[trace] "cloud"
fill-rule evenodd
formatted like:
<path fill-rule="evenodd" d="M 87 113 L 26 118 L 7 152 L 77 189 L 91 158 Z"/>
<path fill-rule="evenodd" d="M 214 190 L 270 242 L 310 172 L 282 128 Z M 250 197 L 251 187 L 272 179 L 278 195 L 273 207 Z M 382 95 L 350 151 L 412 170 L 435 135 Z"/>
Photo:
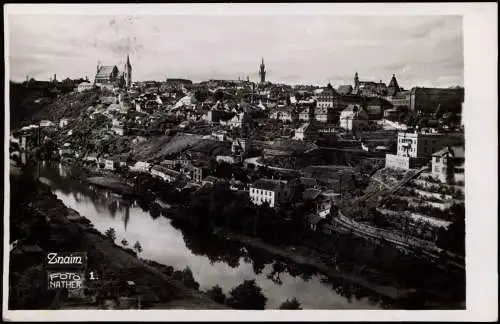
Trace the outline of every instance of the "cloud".
<path fill-rule="evenodd" d="M 69 77 L 92 76 L 98 60 L 105 64 L 123 64 L 127 54 L 131 55 L 134 79 L 163 79 L 167 76 L 191 78 L 195 81 L 213 78 L 235 78 L 249 76 L 256 81 L 261 57 L 265 58 L 268 79 L 289 83 L 312 82 L 320 84 L 352 82 L 354 72 L 358 71 L 360 78 L 389 81 L 392 74 L 396 73 L 400 84 L 406 87 L 439 81 L 444 86 L 463 84 L 463 51 L 462 18 L 455 16 L 213 16 L 208 15 L 200 16 L 111 16 L 67 15 L 63 16 L 35 15 L 16 15 L 15 19 L 9 19 L 11 79 L 23 79 L 27 71 L 41 70 L 40 75 L 56 74 Z"/>

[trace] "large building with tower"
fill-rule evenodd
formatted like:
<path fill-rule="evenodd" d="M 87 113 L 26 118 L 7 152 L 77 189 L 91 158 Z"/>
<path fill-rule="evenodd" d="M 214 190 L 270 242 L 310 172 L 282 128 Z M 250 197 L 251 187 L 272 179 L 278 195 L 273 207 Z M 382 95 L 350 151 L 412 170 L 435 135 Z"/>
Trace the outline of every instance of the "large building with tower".
<path fill-rule="evenodd" d="M 262 61 L 261 61 L 259 73 L 260 77 L 260 81 L 261 83 L 265 83 L 266 81 L 266 72 L 265 67 L 264 60 L 262 57 Z"/>
<path fill-rule="evenodd" d="M 94 84 L 98 86 L 105 85 L 114 85 L 116 86 L 130 88 L 132 81 L 132 67 L 130 61 L 129 55 L 127 55 L 127 60 L 124 67 L 123 71 L 119 71 L 118 67 L 115 65 L 111 66 L 97 65 L 96 76 L 95 74 Z"/>

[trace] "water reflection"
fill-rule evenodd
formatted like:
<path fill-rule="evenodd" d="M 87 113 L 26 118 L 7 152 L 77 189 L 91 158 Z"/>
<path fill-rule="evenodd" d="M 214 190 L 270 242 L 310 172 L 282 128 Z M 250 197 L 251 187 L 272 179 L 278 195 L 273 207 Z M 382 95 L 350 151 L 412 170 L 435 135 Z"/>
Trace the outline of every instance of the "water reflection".
<path fill-rule="evenodd" d="M 178 270 L 189 266 L 202 291 L 216 285 L 220 285 L 226 294 L 233 288 L 247 279 L 255 279 L 268 299 L 266 308 L 277 308 L 284 300 L 296 297 L 305 309 L 373 309 L 380 308 L 380 298 L 366 293 L 361 293 L 354 287 L 340 280 L 330 281 L 310 268 L 289 263 L 274 256 L 236 242 L 216 238 L 212 236 L 203 236 L 191 229 L 182 226 L 154 212 L 149 213 L 147 204 L 139 201 L 129 201 L 115 194 L 69 178 L 74 170 L 68 169 L 61 174 L 60 167 L 52 167 L 48 165 L 39 169 L 40 176 L 49 179 L 56 194 L 67 206 L 74 209 L 91 221 L 96 229 L 102 232 L 111 227 L 115 228 L 118 243 L 125 239 L 131 244 L 139 240 L 143 248 L 142 257 L 172 266 Z"/>

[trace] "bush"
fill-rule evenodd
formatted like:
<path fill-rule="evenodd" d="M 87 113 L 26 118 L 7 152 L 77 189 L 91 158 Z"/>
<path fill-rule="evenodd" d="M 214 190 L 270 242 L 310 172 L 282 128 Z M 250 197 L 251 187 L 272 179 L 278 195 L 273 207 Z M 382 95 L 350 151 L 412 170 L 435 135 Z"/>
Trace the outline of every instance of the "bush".
<path fill-rule="evenodd" d="M 225 303 L 232 308 L 236 309 L 251 310 L 263 310 L 268 299 L 263 295 L 262 290 L 256 283 L 255 280 L 246 280 L 238 286 L 237 286 L 230 291 L 230 296 Z"/>
<path fill-rule="evenodd" d="M 300 304 L 296 298 L 294 298 L 290 300 L 287 300 L 280 305 L 279 309 L 292 310 L 300 310 L 302 309 Z"/>
<path fill-rule="evenodd" d="M 173 279 L 177 280 L 183 283 L 186 287 L 194 289 L 199 289 L 199 283 L 195 281 L 193 274 L 190 268 L 186 267 L 184 270 L 180 271 L 178 270 L 173 272 L 172 275 Z"/>
<path fill-rule="evenodd" d="M 218 303 L 223 304 L 225 303 L 226 297 L 222 290 L 222 289 L 219 285 L 215 285 L 210 289 L 206 291 L 206 294 L 213 300 Z"/>
<path fill-rule="evenodd" d="M 116 232 L 114 228 L 109 228 L 105 233 L 106 237 L 107 237 L 112 241 L 114 242 L 116 239 Z"/>

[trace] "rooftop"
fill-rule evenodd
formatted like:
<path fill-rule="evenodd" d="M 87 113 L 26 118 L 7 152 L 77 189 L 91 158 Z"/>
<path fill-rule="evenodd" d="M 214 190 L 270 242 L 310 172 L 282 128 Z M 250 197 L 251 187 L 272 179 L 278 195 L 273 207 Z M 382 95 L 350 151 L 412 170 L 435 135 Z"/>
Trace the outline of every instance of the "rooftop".
<path fill-rule="evenodd" d="M 116 66 L 100 66 L 96 75 L 96 78 L 101 78 L 108 77 L 112 74 L 114 69 L 118 69 L 117 68 Z"/>
<path fill-rule="evenodd" d="M 317 198 L 321 193 L 321 190 L 317 189 L 309 188 L 305 190 L 304 190 L 303 194 L 303 198 L 307 200 L 313 200 Z"/>
<path fill-rule="evenodd" d="M 154 165 L 151 170 L 153 170 L 161 172 L 167 175 L 176 176 L 180 174 L 180 172 L 175 171 L 166 167 L 162 165 Z"/>
<path fill-rule="evenodd" d="M 218 178 L 214 176 L 209 176 L 205 177 L 202 181 L 207 182 L 215 182 L 219 181 L 219 178 Z"/>
<path fill-rule="evenodd" d="M 283 182 L 279 180 L 265 179 L 259 179 L 252 184 L 251 187 L 254 188 L 272 191 L 279 189 L 283 183 Z"/>
<path fill-rule="evenodd" d="M 455 158 L 461 158 L 461 159 L 465 158 L 464 149 L 464 147 L 458 146 L 453 146 L 451 147 L 446 147 L 432 154 L 432 156 L 441 156 L 448 153 Z"/>
<path fill-rule="evenodd" d="M 306 217 L 307 222 L 314 225 L 319 223 L 319 222 L 323 219 L 317 215 L 313 214 L 308 214 Z"/>
<path fill-rule="evenodd" d="M 312 178 L 304 177 L 300 177 L 299 180 L 303 185 L 308 186 L 317 186 L 317 182 L 316 179 Z"/>

